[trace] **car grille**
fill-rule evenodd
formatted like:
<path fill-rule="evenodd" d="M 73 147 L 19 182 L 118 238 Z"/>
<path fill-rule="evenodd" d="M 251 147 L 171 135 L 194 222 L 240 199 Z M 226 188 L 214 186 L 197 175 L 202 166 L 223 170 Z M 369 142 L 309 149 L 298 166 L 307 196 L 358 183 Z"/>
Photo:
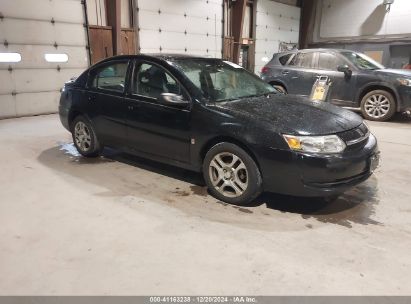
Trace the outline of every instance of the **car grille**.
<path fill-rule="evenodd" d="M 359 127 L 352 129 L 351 130 L 339 133 L 338 136 L 346 143 L 347 147 L 353 148 L 362 145 L 365 140 L 368 139 L 370 133 L 369 130 L 365 124 L 364 123 L 359 126 Z"/>

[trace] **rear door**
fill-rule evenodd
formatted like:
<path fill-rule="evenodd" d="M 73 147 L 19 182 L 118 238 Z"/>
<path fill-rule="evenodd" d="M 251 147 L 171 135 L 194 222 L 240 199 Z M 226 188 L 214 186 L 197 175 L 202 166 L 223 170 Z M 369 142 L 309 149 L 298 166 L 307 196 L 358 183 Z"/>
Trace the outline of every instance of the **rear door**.
<path fill-rule="evenodd" d="M 87 86 L 89 91 L 86 94 L 90 117 L 98 135 L 104 143 L 110 145 L 121 146 L 126 138 L 126 117 L 127 107 L 124 98 L 126 80 L 129 67 L 129 60 L 116 60 L 97 66 L 95 69 L 91 70 Z"/>
<path fill-rule="evenodd" d="M 127 116 L 127 122 L 128 126 L 127 131 L 128 141 L 131 149 L 140 152 L 189 164 L 190 156 L 191 115 L 190 106 L 183 108 L 160 104 L 158 101 L 161 93 L 173 93 L 184 96 L 184 98 L 189 99 L 188 95 L 184 89 L 174 76 L 163 67 L 155 63 L 148 61 L 136 61 L 129 92 L 126 98 L 126 102 L 128 107 Z"/>
<path fill-rule="evenodd" d="M 287 66 L 282 72 L 285 76 L 287 83 L 286 83 L 289 94 L 293 94 L 306 96 L 310 95 L 315 79 L 316 70 L 314 68 L 314 52 L 298 52 L 290 61 Z"/>
<path fill-rule="evenodd" d="M 329 93 L 331 102 L 338 105 L 349 106 L 354 106 L 354 99 L 356 91 L 355 89 L 357 76 L 355 70 L 351 67 L 352 70 L 354 70 L 351 76 L 346 75 L 342 72 L 339 72 L 337 69 L 339 65 L 349 65 L 349 62 L 347 61 L 338 54 L 331 52 L 325 52 L 317 52 L 316 57 L 316 65 L 317 69 L 316 73 L 316 77 L 323 76 L 328 76 L 332 82 Z"/>

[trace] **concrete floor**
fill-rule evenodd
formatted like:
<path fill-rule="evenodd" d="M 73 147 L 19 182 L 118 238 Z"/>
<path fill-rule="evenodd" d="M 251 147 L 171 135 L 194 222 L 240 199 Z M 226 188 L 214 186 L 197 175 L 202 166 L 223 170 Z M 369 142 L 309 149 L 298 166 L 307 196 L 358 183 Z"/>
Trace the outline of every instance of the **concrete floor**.
<path fill-rule="evenodd" d="M 266 194 L 260 199 L 261 205 L 250 208 L 238 208 L 218 202 L 205 191 L 200 175 L 109 151 L 102 158 L 90 160 L 78 156 L 70 143 L 70 136 L 61 126 L 56 115 L 0 120 L 0 295 L 92 295 L 99 294 L 126 295 L 180 294 L 317 295 L 333 294 L 344 295 L 411 295 L 411 197 L 410 193 L 411 167 L 411 119 L 404 117 L 389 123 L 369 123 L 378 138 L 382 155 L 382 165 L 371 179 L 333 201 L 308 200 Z"/>

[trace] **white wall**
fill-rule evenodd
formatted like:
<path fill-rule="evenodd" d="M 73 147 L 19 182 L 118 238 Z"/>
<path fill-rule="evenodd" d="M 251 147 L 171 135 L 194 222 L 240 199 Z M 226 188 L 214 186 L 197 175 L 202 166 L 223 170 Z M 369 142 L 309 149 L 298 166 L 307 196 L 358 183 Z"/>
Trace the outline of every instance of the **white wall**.
<path fill-rule="evenodd" d="M 348 40 L 352 38 L 372 39 L 411 36 L 411 0 L 395 0 L 389 12 L 387 12 L 382 0 L 343 0 L 320 0 L 317 7 L 316 30 L 316 35 L 314 35 L 314 42 L 318 42 L 331 39 L 335 41 L 342 40 Z"/>
<path fill-rule="evenodd" d="M 271 59 L 274 53 L 278 52 L 279 43 L 281 42 L 298 43 L 299 36 L 300 16 L 300 8 L 267 0 L 258 0 L 257 3 L 256 28 L 256 42 L 255 65 L 255 71 L 258 75 L 263 66 Z"/>
<path fill-rule="evenodd" d="M 138 26 L 140 27 L 139 38 L 140 47 L 142 53 L 182 53 L 213 57 L 221 57 L 222 53 L 222 0 L 137 0 L 138 12 Z"/>

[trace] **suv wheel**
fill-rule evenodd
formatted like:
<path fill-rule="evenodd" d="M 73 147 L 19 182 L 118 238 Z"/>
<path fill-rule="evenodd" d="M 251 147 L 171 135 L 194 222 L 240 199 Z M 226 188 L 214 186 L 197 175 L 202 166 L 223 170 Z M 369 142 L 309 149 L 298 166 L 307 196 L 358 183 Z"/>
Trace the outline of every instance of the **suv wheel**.
<path fill-rule="evenodd" d="M 256 164 L 249 154 L 236 145 L 224 142 L 216 145 L 211 148 L 206 155 L 203 164 L 203 173 L 205 181 L 212 195 L 225 202 L 238 205 L 246 205 L 256 198 L 262 192 L 262 180 L 260 172 Z"/>
<path fill-rule="evenodd" d="M 388 92 L 384 90 L 375 90 L 366 94 L 363 98 L 361 102 L 361 110 L 363 115 L 367 120 L 380 121 L 386 121 L 390 119 L 394 115 L 396 111 L 396 104 L 393 96 Z"/>
<path fill-rule="evenodd" d="M 74 144 L 80 154 L 86 157 L 95 157 L 99 155 L 101 148 L 96 136 L 93 128 L 91 124 L 85 117 L 80 115 L 75 118 L 72 124 L 72 136 Z"/>
<path fill-rule="evenodd" d="M 280 92 L 286 95 L 287 93 L 286 89 L 282 85 L 272 84 L 272 86 Z"/>

